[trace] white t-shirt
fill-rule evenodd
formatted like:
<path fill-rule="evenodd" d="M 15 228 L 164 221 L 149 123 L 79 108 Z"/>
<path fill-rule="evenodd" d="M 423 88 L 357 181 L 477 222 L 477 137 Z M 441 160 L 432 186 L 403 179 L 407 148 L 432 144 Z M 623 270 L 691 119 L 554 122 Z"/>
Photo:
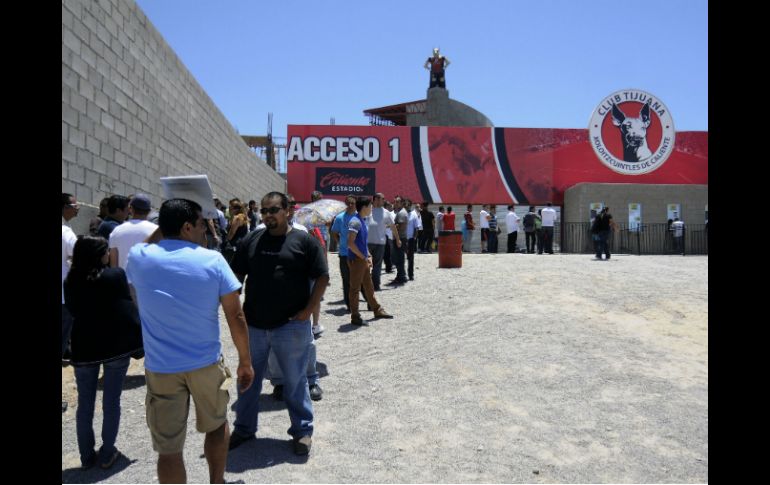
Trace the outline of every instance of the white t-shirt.
<path fill-rule="evenodd" d="M 489 222 L 487 218 L 489 214 L 487 211 L 482 209 L 480 212 L 480 228 L 482 229 L 487 228 L 488 230 L 489 226 Z"/>
<path fill-rule="evenodd" d="M 393 214 L 382 207 L 377 208 L 373 208 L 370 216 L 366 218 L 367 223 L 368 235 L 367 243 L 369 244 L 384 245 L 386 242 L 387 232 L 391 232 L 388 226 L 394 224 Z M 392 232 L 390 236 L 392 239 Z"/>
<path fill-rule="evenodd" d="M 549 207 L 544 207 L 541 212 L 542 226 L 545 227 L 553 227 L 556 219 L 556 212 L 553 208 Z"/>
<path fill-rule="evenodd" d="M 672 223 L 672 228 L 674 238 L 675 237 L 682 237 L 683 235 L 684 226 L 684 222 L 680 220 L 681 221 L 676 221 Z"/>
<path fill-rule="evenodd" d="M 136 244 L 142 242 L 154 232 L 159 226 L 147 220 L 131 219 L 115 228 L 110 234 L 109 241 L 109 249 L 116 248 L 118 252 L 118 263 L 119 267 L 125 269 L 127 262 L 130 249 Z"/>
<path fill-rule="evenodd" d="M 506 216 L 505 221 L 508 233 L 517 232 L 518 230 L 518 221 L 520 220 L 519 216 L 514 213 L 513 211 L 509 211 Z"/>
<path fill-rule="evenodd" d="M 64 219 L 63 218 L 62 229 L 62 304 L 64 304 L 63 282 L 65 280 L 70 268 L 70 259 L 73 255 L 73 251 L 77 238 L 71 228 L 64 223 Z"/>
<path fill-rule="evenodd" d="M 418 212 L 414 210 L 409 212 L 409 218 L 407 226 L 407 239 L 415 238 L 418 230 L 422 228 L 421 219 Z"/>

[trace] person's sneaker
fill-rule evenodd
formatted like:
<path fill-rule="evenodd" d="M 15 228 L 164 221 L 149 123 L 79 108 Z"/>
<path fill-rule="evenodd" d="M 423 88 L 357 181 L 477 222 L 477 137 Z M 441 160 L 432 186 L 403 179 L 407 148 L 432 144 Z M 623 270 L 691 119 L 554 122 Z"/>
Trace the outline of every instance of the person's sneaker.
<path fill-rule="evenodd" d="M 108 469 L 112 467 L 117 459 L 119 458 L 120 454 L 120 452 L 116 449 L 113 454 L 106 459 L 106 461 L 101 461 L 101 456 L 100 459 L 100 467 L 103 469 Z"/>
<path fill-rule="evenodd" d="M 312 328 L 313 335 L 317 338 L 319 336 L 325 331 L 325 328 L 320 324 L 316 325 L 313 325 Z"/>
<path fill-rule="evenodd" d="M 354 325 L 362 326 L 365 324 L 360 316 L 354 316 L 352 317 L 351 318 L 351 324 Z"/>
<path fill-rule="evenodd" d="M 310 436 L 305 436 L 298 438 L 294 438 L 293 443 L 294 453 L 298 455 L 308 455 L 310 451 L 312 443 L 312 440 Z"/>
<path fill-rule="evenodd" d="M 377 312 L 375 312 L 374 317 L 376 319 L 390 319 L 394 318 L 393 316 L 389 314 L 385 311 L 381 309 Z"/>
<path fill-rule="evenodd" d="M 228 450 L 232 450 L 238 447 L 242 444 L 253 439 L 255 439 L 255 435 L 245 436 L 235 431 L 231 433 L 229 443 Z"/>
<path fill-rule="evenodd" d="M 313 401 L 320 401 L 322 398 L 323 392 L 319 385 L 318 384 L 314 384 L 309 386 L 310 396 Z"/>
<path fill-rule="evenodd" d="M 281 401 L 283 400 L 283 385 L 275 385 L 273 389 L 272 397 L 276 400 Z"/>

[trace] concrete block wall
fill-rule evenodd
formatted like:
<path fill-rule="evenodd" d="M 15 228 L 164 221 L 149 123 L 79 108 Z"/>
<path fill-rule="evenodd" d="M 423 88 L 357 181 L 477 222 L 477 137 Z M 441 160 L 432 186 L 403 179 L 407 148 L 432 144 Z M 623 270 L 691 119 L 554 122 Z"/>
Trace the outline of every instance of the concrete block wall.
<path fill-rule="evenodd" d="M 74 194 L 83 207 L 79 216 L 70 222 L 78 235 L 87 232 L 88 219 L 94 215 L 99 202 L 104 196 L 142 192 L 150 194 L 155 208 L 162 202 L 159 177 L 198 174 L 207 174 L 214 192 L 223 200 L 231 198 L 257 199 L 271 190 L 285 191 L 285 180 L 251 151 L 133 0 L 62 0 L 62 191 Z"/>
<path fill-rule="evenodd" d="M 616 222 L 628 224 L 628 203 L 638 203 L 642 204 L 642 223 L 667 223 L 667 204 L 680 203 L 682 213 L 680 217 L 687 224 L 700 225 L 705 224 L 705 208 L 708 203 L 708 185 L 638 184 L 581 183 L 569 188 L 565 192 L 564 212 L 565 222 L 590 222 L 589 207 L 592 202 L 601 202 L 610 207 L 610 212 Z"/>

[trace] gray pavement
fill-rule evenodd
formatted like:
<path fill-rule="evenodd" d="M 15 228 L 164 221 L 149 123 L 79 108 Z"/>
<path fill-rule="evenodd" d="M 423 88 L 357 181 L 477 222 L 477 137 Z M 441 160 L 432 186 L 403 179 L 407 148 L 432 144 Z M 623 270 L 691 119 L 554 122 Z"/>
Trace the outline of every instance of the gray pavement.
<path fill-rule="evenodd" d="M 375 321 L 363 328 L 351 326 L 343 305 L 336 254 L 330 254 L 331 283 L 322 306 L 323 336 L 317 341 L 324 399 L 314 403 L 316 428 L 310 457 L 296 457 L 291 450 L 285 405 L 270 398 L 271 384 L 263 385 L 258 437 L 230 453 L 225 477 L 227 481 L 323 483 L 521 483 L 616 482 L 704 483 L 708 481 L 708 257 L 614 255 L 611 261 L 593 261 L 591 255 L 464 254 L 462 269 L 437 269 L 437 255 L 416 255 L 416 280 L 400 287 L 386 287 L 375 295 L 396 319 Z M 117 446 L 125 454 L 110 471 L 95 469 L 80 473 L 75 432 L 75 401 L 62 416 L 62 483 L 157 483 L 156 462 L 145 421 L 143 379 L 140 361 L 132 366 L 122 400 L 122 421 Z M 196 432 L 191 411 L 185 453 L 189 483 L 208 482 L 202 435 Z M 222 316 L 226 360 L 234 371 L 236 355 Z M 101 413 L 98 409 L 95 422 L 98 437 Z M 71 386 L 64 369 L 63 386 Z M 233 388 L 230 417 L 236 396 Z M 394 275 L 384 275 L 383 284 Z"/>

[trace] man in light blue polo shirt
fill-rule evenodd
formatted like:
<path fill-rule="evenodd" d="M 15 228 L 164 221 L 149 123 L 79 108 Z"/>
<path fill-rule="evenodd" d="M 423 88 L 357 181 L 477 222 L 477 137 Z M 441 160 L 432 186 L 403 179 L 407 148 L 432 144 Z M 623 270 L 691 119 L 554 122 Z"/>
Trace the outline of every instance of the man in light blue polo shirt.
<path fill-rule="evenodd" d="M 201 215 L 201 205 L 185 199 L 171 199 L 162 204 L 159 216 L 159 227 L 164 237 L 156 244 L 139 243 L 130 250 L 126 268 L 128 278 L 136 295 L 142 325 L 147 389 L 146 412 L 154 449 L 158 452 L 158 478 L 161 483 L 185 483 L 186 477 L 183 456 L 190 396 L 195 400 L 197 430 L 206 434 L 204 448 L 212 483 L 223 483 L 230 433 L 226 418 L 230 372 L 225 366 L 221 348 L 218 310 L 221 303 L 239 358 L 237 373 L 239 387 L 244 390 L 251 386 L 254 376 L 249 347 L 248 332 L 239 297 L 240 283 L 220 253 L 206 249 L 206 224 Z"/>

